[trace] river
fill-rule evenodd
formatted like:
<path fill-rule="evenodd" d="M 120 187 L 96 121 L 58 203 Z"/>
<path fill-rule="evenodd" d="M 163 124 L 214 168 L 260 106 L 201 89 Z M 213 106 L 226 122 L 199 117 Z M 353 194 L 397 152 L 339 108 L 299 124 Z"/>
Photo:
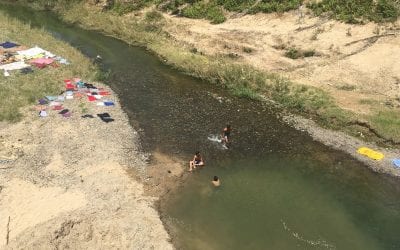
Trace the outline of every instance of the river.
<path fill-rule="evenodd" d="M 119 96 L 123 107 L 134 127 L 140 130 L 143 145 L 147 152 L 157 151 L 182 159 L 189 160 L 195 151 L 200 150 L 206 161 L 206 167 L 190 175 L 183 185 L 162 199 L 161 212 L 163 220 L 173 237 L 174 245 L 182 249 L 400 249 L 400 180 L 375 173 L 344 153 L 333 150 L 313 140 L 308 135 L 289 126 L 277 118 L 278 110 L 256 101 L 236 97 L 217 87 L 182 74 L 161 63 L 159 59 L 142 48 L 130 46 L 123 42 L 103 35 L 97 32 L 84 30 L 72 25 L 67 25 L 48 13 L 12 6 L 0 6 L 1 10 L 36 27 L 43 27 L 56 37 L 69 43 L 91 58 L 99 54 L 103 57 L 102 68 L 111 73 L 106 81 Z M 232 146 L 227 150 L 208 138 L 218 134 L 227 123 L 232 125 Z M 222 186 L 214 189 L 209 182 L 215 174 L 221 178 Z"/>

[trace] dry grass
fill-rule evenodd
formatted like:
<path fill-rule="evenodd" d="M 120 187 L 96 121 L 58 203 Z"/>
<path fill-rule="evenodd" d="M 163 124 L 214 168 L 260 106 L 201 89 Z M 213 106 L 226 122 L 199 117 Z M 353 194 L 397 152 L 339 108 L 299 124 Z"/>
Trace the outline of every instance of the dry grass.
<path fill-rule="evenodd" d="M 36 45 L 63 57 L 70 61 L 71 65 L 62 65 L 57 68 L 50 67 L 40 70 L 36 70 L 32 73 L 24 75 L 16 71 L 11 71 L 11 76 L 7 77 L 0 75 L 0 121 L 18 121 L 23 115 L 19 111 L 21 107 L 34 103 L 40 98 L 46 95 L 58 94 L 63 86 L 62 79 L 78 76 L 88 79 L 94 79 L 96 70 L 89 60 L 76 50 L 65 43 L 57 40 L 43 30 L 34 29 L 27 25 L 6 16 L 0 12 L 0 23 L 2 24 L 0 30 L 0 41 L 13 41 L 31 48 Z"/>
<path fill-rule="evenodd" d="M 193 53 L 192 47 L 182 45 L 179 41 L 171 39 L 168 33 L 163 31 L 163 26 L 169 24 L 165 20 L 155 23 L 145 19 L 146 14 L 120 16 L 107 11 L 100 14 L 97 10 L 86 5 L 78 4 L 67 9 L 63 8 L 61 16 L 68 22 L 77 23 L 84 27 L 100 31 L 125 41 L 130 44 L 143 46 L 162 58 L 170 65 L 185 73 L 208 81 L 228 89 L 237 95 L 255 99 L 262 97 L 272 100 L 280 106 L 294 113 L 302 114 L 307 117 L 313 116 L 322 126 L 347 131 L 351 134 L 355 134 L 354 128 L 348 125 L 352 120 L 357 119 L 357 115 L 339 108 L 328 93 L 316 88 L 304 86 L 290 82 L 289 80 L 273 74 L 258 70 L 250 66 L 238 64 L 226 58 L 206 56 L 200 53 Z M 389 133 L 398 131 L 396 122 L 392 123 L 393 129 L 386 130 L 390 122 L 386 119 L 375 119 L 374 116 L 366 117 L 367 122 L 381 135 L 386 138 L 393 138 L 397 136 Z"/>

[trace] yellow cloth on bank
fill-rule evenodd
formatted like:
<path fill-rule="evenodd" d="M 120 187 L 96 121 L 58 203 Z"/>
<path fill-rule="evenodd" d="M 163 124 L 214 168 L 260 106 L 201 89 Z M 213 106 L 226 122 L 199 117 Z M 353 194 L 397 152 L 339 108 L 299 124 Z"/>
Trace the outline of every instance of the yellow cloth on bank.
<path fill-rule="evenodd" d="M 362 147 L 357 150 L 357 151 L 359 154 L 364 155 L 372 159 L 376 160 L 380 160 L 384 158 L 384 155 L 382 153 L 378 152 L 366 147 Z"/>

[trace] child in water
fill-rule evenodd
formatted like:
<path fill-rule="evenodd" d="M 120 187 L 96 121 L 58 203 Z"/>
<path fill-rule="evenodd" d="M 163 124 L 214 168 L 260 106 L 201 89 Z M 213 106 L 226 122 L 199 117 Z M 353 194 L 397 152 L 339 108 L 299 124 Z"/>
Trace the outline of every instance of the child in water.
<path fill-rule="evenodd" d="M 221 184 L 220 180 L 218 176 L 214 176 L 213 180 L 211 181 L 212 183 L 215 187 L 219 187 Z"/>
<path fill-rule="evenodd" d="M 225 128 L 223 130 L 221 136 L 222 137 L 221 141 L 224 145 L 228 147 L 228 145 L 230 141 L 231 126 L 228 123 Z"/>
<path fill-rule="evenodd" d="M 194 168 L 195 170 L 197 166 L 204 166 L 204 162 L 202 158 L 202 156 L 201 156 L 199 151 L 197 151 L 194 156 L 193 158 L 194 159 L 189 162 L 189 172 L 191 172 Z"/>

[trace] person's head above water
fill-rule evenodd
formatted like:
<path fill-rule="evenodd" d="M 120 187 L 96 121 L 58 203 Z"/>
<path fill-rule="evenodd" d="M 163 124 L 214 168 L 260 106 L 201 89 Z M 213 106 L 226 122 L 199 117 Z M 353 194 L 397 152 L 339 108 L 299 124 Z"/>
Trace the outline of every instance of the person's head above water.
<path fill-rule="evenodd" d="M 216 181 L 220 180 L 219 179 L 218 176 L 214 176 L 213 180 Z"/>

